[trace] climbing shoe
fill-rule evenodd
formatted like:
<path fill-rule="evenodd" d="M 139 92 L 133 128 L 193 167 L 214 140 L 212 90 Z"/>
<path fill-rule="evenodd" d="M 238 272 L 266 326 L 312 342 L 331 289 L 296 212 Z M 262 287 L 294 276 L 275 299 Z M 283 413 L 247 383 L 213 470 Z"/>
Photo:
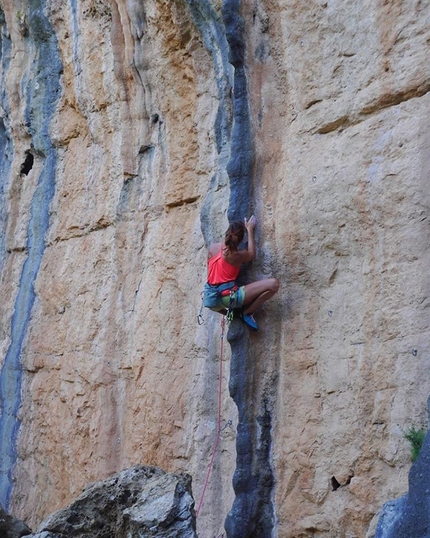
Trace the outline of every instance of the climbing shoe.
<path fill-rule="evenodd" d="M 243 321 L 254 331 L 258 331 L 258 326 L 252 314 L 243 314 L 242 317 Z"/>

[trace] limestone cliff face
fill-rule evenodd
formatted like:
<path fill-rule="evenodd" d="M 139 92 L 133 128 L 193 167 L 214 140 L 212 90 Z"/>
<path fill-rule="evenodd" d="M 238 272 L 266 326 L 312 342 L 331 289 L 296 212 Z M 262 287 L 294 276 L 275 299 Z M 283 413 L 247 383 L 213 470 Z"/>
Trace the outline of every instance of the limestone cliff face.
<path fill-rule="evenodd" d="M 192 475 L 194 496 L 199 500 L 217 428 L 217 382 L 220 346 L 219 315 L 205 312 L 205 325 L 196 322 L 205 274 L 206 244 L 221 237 L 229 220 L 255 213 L 258 219 L 258 258 L 243 274 L 245 280 L 274 275 L 281 280 L 281 291 L 257 316 L 262 331 L 252 335 L 236 320 L 230 327 L 224 354 L 221 445 L 197 525 L 202 538 L 226 533 L 231 537 L 365 536 L 380 506 L 406 492 L 410 457 L 402 431 L 412 425 L 425 425 L 429 380 L 429 223 L 430 121 L 429 7 L 424 1 L 281 0 L 0 0 L 0 173 L 0 400 L 0 501 L 34 528 L 49 513 L 68 504 L 85 484 L 141 462 Z"/>

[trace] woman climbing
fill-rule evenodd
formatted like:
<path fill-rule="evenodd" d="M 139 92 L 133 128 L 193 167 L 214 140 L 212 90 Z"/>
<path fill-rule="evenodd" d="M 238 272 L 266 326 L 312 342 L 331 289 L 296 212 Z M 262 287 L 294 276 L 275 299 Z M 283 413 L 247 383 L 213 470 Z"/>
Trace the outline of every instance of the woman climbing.
<path fill-rule="evenodd" d="M 251 216 L 249 220 L 245 218 L 243 223 L 239 221 L 232 223 L 226 231 L 224 242 L 211 244 L 208 250 L 208 276 L 204 294 L 204 305 L 225 315 L 228 310 L 241 309 L 241 318 L 252 330 L 257 331 L 258 327 L 253 315 L 256 309 L 273 296 L 279 290 L 279 281 L 275 278 L 265 279 L 238 287 L 235 282 L 238 276 L 241 264 L 252 261 L 256 255 L 254 235 L 254 229 L 257 222 L 255 216 Z M 237 249 L 244 237 L 245 228 L 248 233 L 248 249 Z"/>

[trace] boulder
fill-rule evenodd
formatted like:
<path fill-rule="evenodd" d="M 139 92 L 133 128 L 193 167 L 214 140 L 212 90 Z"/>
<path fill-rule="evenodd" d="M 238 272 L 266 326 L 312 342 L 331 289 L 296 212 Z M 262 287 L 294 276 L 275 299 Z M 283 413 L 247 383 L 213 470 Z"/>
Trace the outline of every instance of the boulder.
<path fill-rule="evenodd" d="M 32 532 L 22 521 L 6 513 L 2 505 L 0 503 L 0 534 L 1 538 L 20 538 L 28 535 Z"/>
<path fill-rule="evenodd" d="M 166 473 L 158 467 L 134 466 L 110 477 L 107 480 L 91 484 L 85 488 L 80 496 L 66 508 L 58 511 L 48 517 L 40 526 L 37 532 L 29 535 L 33 538 L 114 538 L 128 537 L 189 538 L 197 537 L 194 510 L 194 502 L 191 491 L 191 477 L 187 475 L 176 475 Z"/>

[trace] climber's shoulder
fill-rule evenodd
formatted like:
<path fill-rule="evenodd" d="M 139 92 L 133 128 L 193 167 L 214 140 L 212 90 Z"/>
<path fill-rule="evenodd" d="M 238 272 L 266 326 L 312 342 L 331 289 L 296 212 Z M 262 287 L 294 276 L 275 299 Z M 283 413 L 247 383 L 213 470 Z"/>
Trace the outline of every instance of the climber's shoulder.
<path fill-rule="evenodd" d="M 209 259 L 216 255 L 220 252 L 222 245 L 222 243 L 214 243 L 210 245 L 208 249 L 208 259 Z"/>
<path fill-rule="evenodd" d="M 235 265 L 239 266 L 244 263 L 247 263 L 255 259 L 255 252 L 253 251 L 248 250 L 244 249 L 241 249 L 232 254 L 231 258 L 232 259 L 228 261 L 234 265 Z"/>

